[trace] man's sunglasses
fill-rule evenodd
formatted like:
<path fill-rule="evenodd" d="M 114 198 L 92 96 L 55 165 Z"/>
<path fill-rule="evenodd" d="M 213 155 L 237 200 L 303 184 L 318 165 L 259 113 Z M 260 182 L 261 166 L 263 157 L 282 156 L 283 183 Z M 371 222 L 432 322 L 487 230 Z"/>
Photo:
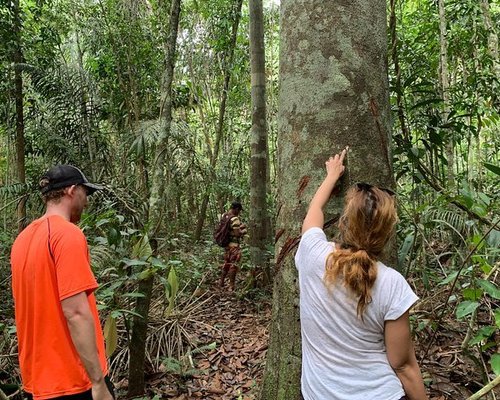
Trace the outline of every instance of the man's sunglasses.
<path fill-rule="evenodd" d="M 395 196 L 396 194 L 395 192 L 390 189 L 373 185 L 363 182 L 359 182 L 355 184 L 358 190 L 369 191 L 374 187 L 375 187 L 385 192 L 391 196 Z"/>

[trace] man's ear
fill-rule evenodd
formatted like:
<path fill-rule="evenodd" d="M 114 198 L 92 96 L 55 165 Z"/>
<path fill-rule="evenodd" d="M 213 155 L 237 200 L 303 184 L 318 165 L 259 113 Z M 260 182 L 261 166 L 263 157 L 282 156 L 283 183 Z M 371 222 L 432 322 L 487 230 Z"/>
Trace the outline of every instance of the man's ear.
<path fill-rule="evenodd" d="M 72 185 L 66 188 L 65 189 L 65 194 L 70 195 L 68 196 L 73 196 L 76 190 L 77 186 L 78 185 Z"/>

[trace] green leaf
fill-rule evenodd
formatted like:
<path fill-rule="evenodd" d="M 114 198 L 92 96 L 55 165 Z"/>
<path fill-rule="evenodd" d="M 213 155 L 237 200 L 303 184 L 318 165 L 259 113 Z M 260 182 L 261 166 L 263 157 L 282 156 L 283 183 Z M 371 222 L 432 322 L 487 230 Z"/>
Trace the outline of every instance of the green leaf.
<path fill-rule="evenodd" d="M 496 353 L 498 354 L 493 354 L 490 360 L 490 362 L 492 369 L 496 376 L 500 375 L 500 354 Z"/>
<path fill-rule="evenodd" d="M 109 357 L 113 354 L 117 347 L 118 340 L 116 320 L 110 313 L 107 318 L 104 326 L 103 333 L 105 338 L 106 348 L 106 356 Z"/>
<path fill-rule="evenodd" d="M 409 251 L 411 248 L 414 242 L 414 233 L 409 233 L 411 234 L 407 235 L 399 251 L 398 264 L 401 269 L 407 256 Z"/>
<path fill-rule="evenodd" d="M 484 340 L 490 337 L 496 331 L 496 327 L 491 326 L 487 326 L 480 329 L 475 336 L 469 343 L 469 345 L 473 345 L 481 343 Z"/>
<path fill-rule="evenodd" d="M 142 298 L 146 296 L 142 293 L 134 292 L 131 293 L 126 293 L 122 295 L 124 297 L 139 298 L 139 297 Z"/>
<path fill-rule="evenodd" d="M 454 280 L 457 276 L 458 275 L 458 271 L 456 271 L 450 274 L 444 279 L 437 284 L 441 285 L 445 285 L 449 283 Z"/>
<path fill-rule="evenodd" d="M 433 99 L 428 99 L 417 103 L 410 107 L 410 110 L 413 110 L 427 105 L 436 104 L 443 102 L 443 99 L 439 98 L 431 98 Z"/>
<path fill-rule="evenodd" d="M 479 300 L 482 296 L 483 294 L 483 290 L 479 289 L 467 288 L 462 291 L 464 299 L 468 300 L 475 301 Z"/>
<path fill-rule="evenodd" d="M 494 310 L 494 313 L 495 323 L 498 328 L 500 328 L 500 308 L 499 310 L 498 308 Z"/>
<path fill-rule="evenodd" d="M 149 243 L 148 234 L 147 236 L 146 234 L 141 237 L 137 243 L 133 246 L 132 253 L 133 258 L 146 258 L 151 256 L 152 255 L 152 251 L 151 247 Z"/>
<path fill-rule="evenodd" d="M 148 268 L 144 270 L 138 275 L 138 279 L 140 280 L 144 280 L 148 279 L 154 275 L 154 271 L 150 268 Z"/>
<path fill-rule="evenodd" d="M 137 266 L 148 265 L 149 263 L 147 261 L 135 259 L 129 260 L 131 259 L 124 259 L 122 260 L 126 266 Z"/>
<path fill-rule="evenodd" d="M 172 311 L 174 307 L 175 303 L 176 296 L 179 288 L 178 280 L 175 269 L 172 265 L 168 277 L 169 290 L 168 291 L 168 307 L 165 314 L 169 315 Z"/>
<path fill-rule="evenodd" d="M 500 175 L 500 166 L 497 166 L 493 164 L 484 162 L 483 164 L 485 167 L 486 168 L 492 172 L 498 175 Z"/>
<path fill-rule="evenodd" d="M 111 312 L 111 316 L 112 314 L 113 318 L 117 318 L 121 316 L 130 315 L 135 316 L 140 318 L 144 318 L 138 313 L 130 310 L 122 309 L 118 309 L 120 310 L 115 310 Z"/>
<path fill-rule="evenodd" d="M 458 305 L 456 312 L 456 315 L 458 319 L 462 319 L 468 315 L 472 314 L 479 306 L 479 302 L 465 301 Z"/>
<path fill-rule="evenodd" d="M 484 290 L 488 294 L 495 299 L 499 300 L 500 298 L 500 291 L 492 282 L 485 280 L 479 279 L 477 282 Z"/>

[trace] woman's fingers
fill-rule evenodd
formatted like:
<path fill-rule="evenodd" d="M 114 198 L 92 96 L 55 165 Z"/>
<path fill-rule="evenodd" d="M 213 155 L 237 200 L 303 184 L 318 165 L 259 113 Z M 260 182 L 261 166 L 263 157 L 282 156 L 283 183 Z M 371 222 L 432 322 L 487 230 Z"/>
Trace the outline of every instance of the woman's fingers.
<path fill-rule="evenodd" d="M 335 162 L 337 164 L 343 165 L 345 157 L 349 148 L 348 145 L 347 147 L 343 149 L 340 153 L 333 155 L 335 156 L 330 156 L 328 160 L 326 162 L 325 160 L 325 165 L 327 165 L 327 166 Z"/>

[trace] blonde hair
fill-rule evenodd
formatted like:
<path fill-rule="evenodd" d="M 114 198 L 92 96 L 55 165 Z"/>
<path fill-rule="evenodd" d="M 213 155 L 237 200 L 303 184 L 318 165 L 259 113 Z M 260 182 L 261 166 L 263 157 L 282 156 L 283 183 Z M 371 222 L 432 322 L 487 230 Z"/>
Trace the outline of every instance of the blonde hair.
<path fill-rule="evenodd" d="M 342 281 L 344 286 L 348 288 L 358 299 L 357 310 L 357 316 L 362 318 L 367 305 L 371 302 L 371 291 L 377 277 L 376 263 L 393 233 L 397 218 L 395 199 L 393 193 L 377 187 L 365 184 L 357 184 L 349 189 L 346 195 L 344 210 L 339 222 L 339 239 L 336 250 L 327 256 L 324 281 L 330 288 L 338 281 Z"/>

